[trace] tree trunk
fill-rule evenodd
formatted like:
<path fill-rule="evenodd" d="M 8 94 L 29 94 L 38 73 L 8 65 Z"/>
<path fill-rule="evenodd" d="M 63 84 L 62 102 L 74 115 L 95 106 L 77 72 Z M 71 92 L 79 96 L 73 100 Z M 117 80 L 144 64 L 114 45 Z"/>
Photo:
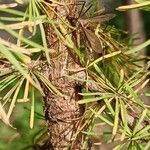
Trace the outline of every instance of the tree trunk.
<path fill-rule="evenodd" d="M 133 35 L 133 47 L 137 46 L 145 42 L 143 41 L 146 41 L 146 37 L 144 29 L 144 25 L 143 21 L 144 22 L 139 9 L 135 9 L 130 11 L 125 12 L 125 23 L 127 31 L 129 32 L 132 37 Z M 143 48 L 137 55 L 139 56 L 137 57 L 142 56 L 146 56 L 146 48 Z M 132 4 L 136 3 L 132 0 L 127 0 L 122 3 L 127 5 Z M 143 98 L 145 103 L 149 105 L 149 98 L 145 96 L 141 97 Z M 140 61 L 140 65 L 144 66 L 145 65 L 145 61 Z M 148 91 L 149 87 L 146 86 L 144 89 L 145 92 Z"/>
<path fill-rule="evenodd" d="M 145 40 L 145 36 L 143 21 L 140 11 L 137 9 L 133 9 L 135 10 L 132 10 L 125 12 L 125 22 L 126 28 L 131 35 L 131 37 L 132 35 L 134 39 L 133 40 L 133 46 L 136 46 L 144 42 Z M 125 2 L 124 0 L 124 4 L 130 5 L 128 4 L 132 4 L 135 2 L 132 0 L 126 0 Z M 143 50 L 141 54 L 144 55 L 145 55 L 145 50 Z"/>
<path fill-rule="evenodd" d="M 45 68 L 48 72 L 46 74 L 51 83 L 63 94 L 61 95 L 56 95 L 48 90 L 46 87 L 44 87 L 45 91 L 44 103 L 45 113 L 45 117 L 47 122 L 49 137 L 50 146 L 50 150 L 53 149 L 51 150 L 71 149 L 78 150 L 80 146 L 80 139 L 78 136 L 78 141 L 74 142 L 73 143 L 74 139 L 73 135 L 76 133 L 78 127 L 79 121 L 79 117 L 83 115 L 83 110 L 78 104 L 79 97 L 78 93 L 81 90 L 80 85 L 77 84 L 74 80 L 70 80 L 70 79 L 64 76 L 68 74 L 68 69 L 74 69 L 78 70 L 80 66 L 80 65 L 76 63 L 69 52 L 68 48 L 59 41 L 54 31 L 49 25 L 45 25 L 45 31 L 48 45 L 57 52 L 53 53 L 55 54 L 51 54 L 51 63 L 47 69 Z M 72 3 L 72 5 L 58 5 L 54 8 L 58 15 L 62 16 L 65 19 L 71 11 L 72 14 L 75 14 L 76 9 L 75 0 L 61 0 L 60 4 L 61 3 Z M 55 14 L 52 19 L 57 20 L 57 16 Z"/>

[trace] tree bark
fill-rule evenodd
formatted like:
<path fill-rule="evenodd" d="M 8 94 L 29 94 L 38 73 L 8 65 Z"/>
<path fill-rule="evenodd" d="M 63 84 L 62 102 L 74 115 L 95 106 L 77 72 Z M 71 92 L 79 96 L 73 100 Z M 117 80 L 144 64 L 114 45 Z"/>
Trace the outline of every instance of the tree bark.
<path fill-rule="evenodd" d="M 67 70 L 72 69 L 76 69 L 77 71 L 80 67 L 80 65 L 76 63 L 69 52 L 68 48 L 59 41 L 53 29 L 48 25 L 45 26 L 45 31 L 47 40 L 47 44 L 53 49 L 56 51 L 54 54 L 51 54 L 51 65 L 47 65 L 50 66 L 45 70 L 49 71 L 46 74 L 46 75 L 50 81 L 62 94 L 63 95 L 56 95 L 48 90 L 46 87 L 44 87 L 45 91 L 44 91 L 46 96 L 44 98 L 45 117 L 47 122 L 49 137 L 50 146 L 50 150 L 72 149 L 76 150 L 80 149 L 80 140 L 79 136 L 77 141 L 73 144 L 74 138 L 73 136 L 76 132 L 78 127 L 79 121 L 78 117 L 82 116 L 83 112 L 83 108 L 80 107 L 77 102 L 78 102 L 79 98 L 78 92 L 81 90 L 80 85 L 73 80 L 71 80 L 68 78 L 64 76 L 69 74 Z M 76 9 L 75 0 L 61 0 L 62 3 L 72 3 L 72 5 L 58 5 L 54 8 L 58 15 L 62 16 L 64 19 L 67 18 L 69 12 L 70 13 L 75 14 Z M 55 14 L 52 19 L 57 20 L 57 16 Z"/>

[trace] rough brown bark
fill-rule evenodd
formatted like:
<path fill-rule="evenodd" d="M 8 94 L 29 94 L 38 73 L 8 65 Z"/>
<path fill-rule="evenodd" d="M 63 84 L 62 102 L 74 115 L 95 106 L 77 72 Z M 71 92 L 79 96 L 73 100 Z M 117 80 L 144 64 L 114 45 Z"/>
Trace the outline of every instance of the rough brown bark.
<path fill-rule="evenodd" d="M 79 85 L 74 81 L 64 76 L 68 74 L 67 70 L 72 69 L 79 69 L 80 65 L 76 63 L 70 54 L 67 47 L 61 43 L 59 41 L 53 30 L 50 26 L 46 25 L 45 27 L 45 31 L 48 45 L 51 45 L 51 48 L 57 51 L 53 54 L 51 54 L 51 65 L 47 65 L 50 67 L 45 70 L 49 70 L 46 74 L 50 81 L 62 94 L 62 96 L 56 95 L 48 90 L 45 86 L 45 91 L 44 103 L 45 111 L 45 117 L 47 122 L 49 137 L 49 141 L 51 145 L 50 149 L 59 150 L 66 148 L 67 149 L 72 149 L 76 150 L 79 149 L 80 145 L 79 138 L 78 139 L 74 145 L 71 144 L 73 140 L 73 136 L 77 130 L 78 124 L 78 118 L 83 114 L 83 110 L 78 104 L 79 97 L 78 93 L 80 90 L 80 85 Z M 69 5 L 70 9 L 66 8 L 69 7 L 64 5 L 62 6 L 58 5 L 54 8 L 57 13 L 58 14 L 64 18 L 68 16 L 69 11 L 71 10 L 71 13 L 76 13 L 75 10 L 76 5 Z M 66 1 L 61 0 L 60 2 L 70 3 L 74 4 L 76 0 L 64 0 Z M 53 16 L 57 21 L 57 16 Z M 56 43 L 54 44 L 51 43 Z"/>

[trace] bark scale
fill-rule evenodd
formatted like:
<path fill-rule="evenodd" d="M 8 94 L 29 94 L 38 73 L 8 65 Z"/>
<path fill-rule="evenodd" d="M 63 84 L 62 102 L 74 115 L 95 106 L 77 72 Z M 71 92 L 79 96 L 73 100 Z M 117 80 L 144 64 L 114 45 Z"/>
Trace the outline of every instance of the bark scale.
<path fill-rule="evenodd" d="M 47 44 L 53 49 L 56 51 L 54 54 L 51 54 L 51 65 L 46 69 L 47 71 L 46 75 L 50 81 L 62 94 L 62 96 L 60 95 L 56 95 L 48 90 L 46 87 L 42 87 L 46 90 L 44 90 L 46 96 L 44 98 L 45 117 L 47 122 L 49 137 L 50 146 L 50 150 L 56 150 L 69 149 L 76 150 L 80 149 L 80 140 L 79 136 L 77 141 L 72 144 L 74 140 L 73 136 L 76 132 L 78 127 L 79 121 L 79 117 L 83 115 L 83 110 L 78 104 L 79 97 L 78 93 L 81 89 L 79 85 L 73 80 L 71 80 L 65 76 L 65 75 L 69 74 L 67 70 L 72 69 L 76 69 L 77 71 L 80 67 L 80 65 L 76 63 L 72 57 L 72 54 L 69 53 L 68 48 L 59 41 L 58 38 L 54 32 L 54 31 L 49 25 L 45 25 L 45 31 L 47 40 Z M 69 16 L 70 14 L 70 10 L 72 14 L 75 14 L 76 9 L 75 0 L 61 0 L 60 3 L 69 4 L 69 3 L 72 5 L 59 5 L 55 6 L 54 10 L 56 11 L 58 15 L 63 17 L 63 19 L 67 18 L 69 12 Z M 54 15 L 51 18 L 57 21 L 58 16 Z"/>

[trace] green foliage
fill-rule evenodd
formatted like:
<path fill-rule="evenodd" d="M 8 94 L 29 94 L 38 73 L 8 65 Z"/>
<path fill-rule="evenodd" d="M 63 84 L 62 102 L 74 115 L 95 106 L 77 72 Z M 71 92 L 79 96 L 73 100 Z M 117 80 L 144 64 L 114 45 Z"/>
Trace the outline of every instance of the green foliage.
<path fill-rule="evenodd" d="M 0 17 L 0 29 L 4 30 L 12 36 L 17 42 L 14 44 L 7 40 L 0 38 L 0 92 L 1 102 L 0 117 L 5 124 L 12 127 L 17 127 L 14 122 L 12 126 L 12 114 L 21 103 L 24 107 L 27 103 L 30 114 L 28 117 L 29 128 L 33 128 L 36 117 L 35 108 L 39 102 L 39 97 L 44 96 L 44 92 L 41 85 L 42 83 L 50 91 L 56 95 L 61 96 L 63 95 L 48 79 L 49 74 L 41 74 L 48 64 L 51 68 L 50 54 L 54 53 L 55 50 L 47 47 L 46 37 L 43 24 L 46 23 L 51 27 L 57 38 L 60 42 L 73 51 L 79 59 L 79 61 L 82 65 L 81 70 L 86 72 L 86 76 L 84 79 L 76 77 L 73 75 L 65 75 L 70 79 L 76 80 L 85 84 L 86 85 L 80 94 L 83 98 L 77 102 L 81 105 L 85 105 L 86 109 L 81 121 L 79 128 L 74 138 L 75 140 L 80 133 L 83 137 L 81 142 L 82 146 L 82 149 L 86 149 L 88 144 L 89 139 L 93 138 L 97 134 L 93 131 L 97 127 L 101 128 L 102 126 L 109 127 L 109 130 L 100 131 L 99 138 L 104 138 L 99 142 L 93 144 L 97 145 L 101 145 L 105 143 L 113 143 L 114 141 L 118 141 L 118 145 L 113 150 L 131 149 L 148 150 L 150 147 L 149 138 L 150 140 L 150 128 L 149 124 L 150 114 L 149 106 L 145 105 L 141 97 L 146 94 L 142 91 L 149 81 L 147 78 L 150 72 L 149 69 L 149 64 L 142 66 L 139 61 L 147 58 L 138 56 L 138 52 L 150 44 L 149 40 L 142 44 L 134 48 L 132 48 L 126 40 L 121 38 L 123 32 L 117 28 L 108 26 L 108 28 L 103 24 L 96 23 L 96 25 L 90 24 L 89 29 L 94 26 L 94 30 L 90 30 L 99 41 L 102 47 L 102 54 L 100 55 L 96 54 L 92 48 L 91 43 L 87 46 L 81 37 L 80 42 L 81 40 L 82 45 L 77 46 L 71 36 L 68 32 L 79 30 L 78 26 L 74 26 L 67 21 L 55 11 L 50 3 L 45 1 L 29 0 L 29 1 L 24 12 L 16 10 L 16 8 L 0 8 L 0 12 L 4 12 L 9 15 L 5 17 Z M 30 143 L 29 145 L 35 144 L 39 142 L 43 136 L 42 132 L 36 130 L 20 139 L 25 143 L 30 137 L 35 135 L 35 141 Z M 49 15 L 49 10 L 51 11 L 58 17 L 57 21 L 52 19 Z M 94 10 L 97 10 L 96 5 L 96 1 L 93 0 Z M 119 7 L 118 10 L 123 10 L 128 9 Z M 137 7 L 143 7 L 143 2 Z M 60 4 L 54 1 L 54 4 L 58 5 Z M 37 43 L 38 39 L 41 39 L 40 43 Z M 6 21 L 11 22 L 11 24 L 7 24 Z M 28 35 L 23 34 L 26 31 Z M 78 69 L 73 72 L 78 72 Z M 35 94 L 39 93 L 38 97 Z M 48 11 L 45 6 L 49 9 Z"/>
<path fill-rule="evenodd" d="M 16 104 L 15 109 L 12 116 L 11 117 L 11 122 L 13 122 L 13 126 L 17 129 L 9 128 L 1 122 L 0 131 L 1 129 L 0 144 L 0 149 L 2 150 L 6 149 L 4 150 L 17 149 L 15 150 L 27 149 L 32 149 L 34 145 L 38 145 L 36 146 L 43 144 L 42 142 L 46 139 L 44 137 L 45 135 L 46 129 L 44 126 L 44 116 L 39 115 L 43 113 L 42 102 L 38 101 L 36 101 L 35 110 L 35 115 L 34 119 L 35 124 L 31 131 L 31 129 L 29 125 L 30 117 L 30 102 L 27 102 L 22 104 L 21 101 L 17 106 Z M 36 99 L 39 99 L 39 96 L 36 96 Z M 39 138 L 42 138 L 43 135 L 43 140 Z M 40 143 L 39 141 L 40 139 Z"/>
<path fill-rule="evenodd" d="M 150 2 L 147 0 L 134 0 L 141 5 L 139 6 L 142 7 L 143 10 L 150 11 Z M 143 9 L 143 7 L 144 7 L 144 8 Z"/>
<path fill-rule="evenodd" d="M 150 11 L 150 1 L 148 0 L 134 0 L 138 3 L 137 4 L 133 4 L 125 6 L 121 6 L 117 8 L 117 10 L 124 11 L 132 9 L 140 9 L 148 11 Z"/>

